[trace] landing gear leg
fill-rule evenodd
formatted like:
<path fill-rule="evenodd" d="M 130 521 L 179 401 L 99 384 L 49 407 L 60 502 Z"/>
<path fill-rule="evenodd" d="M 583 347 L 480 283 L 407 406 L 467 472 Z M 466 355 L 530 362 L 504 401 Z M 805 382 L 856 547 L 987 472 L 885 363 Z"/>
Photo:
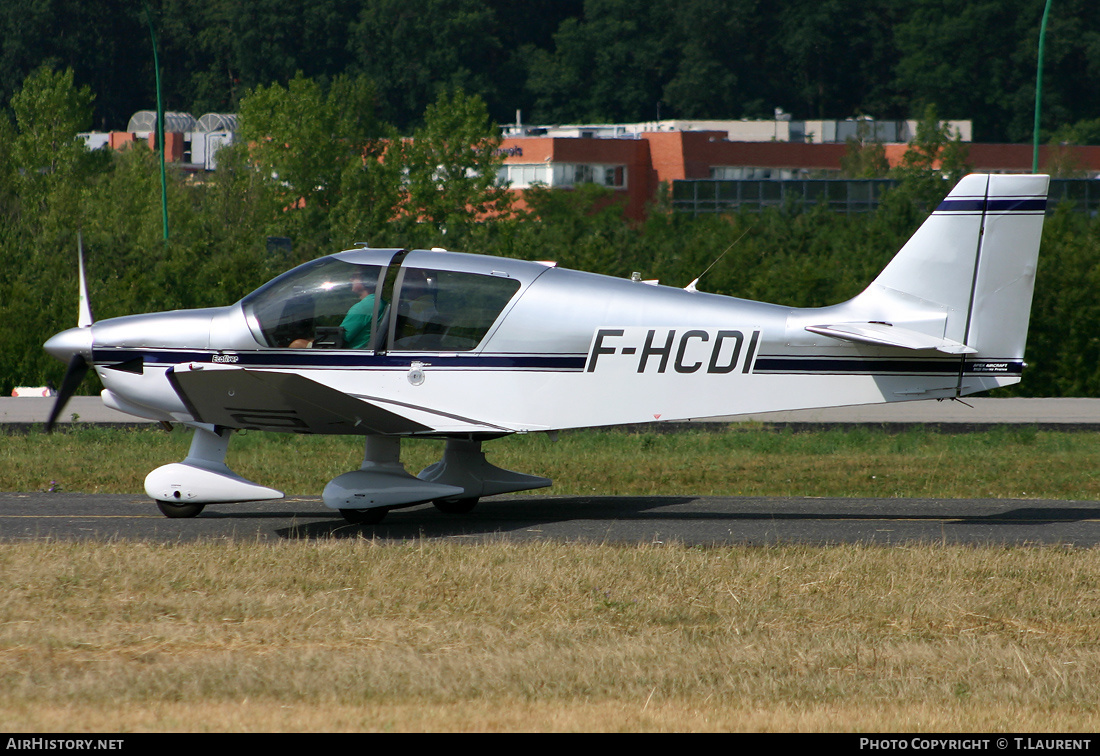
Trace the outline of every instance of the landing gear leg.
<path fill-rule="evenodd" d="M 408 474 L 400 460 L 400 437 L 368 435 L 365 441 L 364 459 L 360 469 L 339 476 L 328 483 L 323 491 L 323 499 L 327 507 L 339 510 L 348 521 L 354 524 L 374 524 L 380 521 L 390 509 L 460 495 L 463 490 L 454 486 L 425 481 Z"/>
<path fill-rule="evenodd" d="M 433 503 L 440 511 L 451 514 L 463 514 L 472 511 L 481 497 L 549 486 L 553 481 L 542 477 L 509 471 L 490 464 L 481 449 L 482 441 L 453 438 L 447 440 L 442 460 L 424 469 L 418 476 L 422 480 L 454 486 L 462 489 L 461 495 L 436 498 Z"/>
<path fill-rule="evenodd" d="M 171 518 L 185 518 L 197 516 L 207 503 L 280 499 L 284 495 L 280 491 L 256 484 L 232 472 L 224 463 L 232 430 L 210 426 L 196 426 L 188 455 L 182 462 L 165 465 L 149 473 L 145 480 L 145 492 L 157 502 L 161 512 Z"/>

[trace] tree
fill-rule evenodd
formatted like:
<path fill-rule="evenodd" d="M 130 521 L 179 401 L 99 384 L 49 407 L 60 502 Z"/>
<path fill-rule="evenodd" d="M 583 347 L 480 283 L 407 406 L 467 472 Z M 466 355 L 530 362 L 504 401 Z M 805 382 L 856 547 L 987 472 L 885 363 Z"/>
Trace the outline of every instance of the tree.
<path fill-rule="evenodd" d="M 929 104 L 925 109 L 922 117 L 918 123 L 915 137 L 903 157 L 899 172 L 903 178 L 911 174 L 925 175 L 936 174 L 945 179 L 950 188 L 971 170 L 968 160 L 968 150 L 959 133 L 952 134 L 950 124 L 939 119 L 935 105 Z"/>
<path fill-rule="evenodd" d="M 417 123 L 427 107 L 444 91 L 461 88 L 484 99 L 495 92 L 495 76 L 505 59 L 493 12 L 484 0 L 365 0 L 357 20 L 351 26 L 348 49 L 359 72 L 377 82 L 385 116 L 403 131 Z"/>
<path fill-rule="evenodd" d="M 566 18 L 555 36 L 555 51 L 533 51 L 528 61 L 528 88 L 535 95 L 536 120 L 608 122 L 654 118 L 674 56 L 668 46 L 667 31 L 671 24 L 670 3 L 645 0 L 586 0 L 584 18 Z"/>
<path fill-rule="evenodd" d="M 0 382 L 11 383 L 14 377 L 45 380 L 51 361 L 41 350 L 42 334 L 56 333 L 58 324 L 74 325 L 76 321 L 75 261 L 76 237 L 84 213 L 84 187 L 91 181 L 99 164 L 76 134 L 87 127 L 91 118 L 92 96 L 88 87 L 76 87 L 72 70 L 58 71 L 44 65 L 26 78 L 20 90 L 11 99 L 15 128 L 0 128 L 0 136 L 10 140 L 10 152 L 0 164 L 0 171 L 13 189 L 0 242 L 0 321 L 20 326 L 0 329 L 0 347 L 8 373 Z"/>
<path fill-rule="evenodd" d="M 6 110 L 0 110 L 0 250 L 2 247 L 18 211 L 19 203 L 18 191 L 16 186 L 17 174 L 13 159 L 13 145 L 15 133 L 12 123 Z M 0 270 L 0 279 L 5 271 Z"/>
<path fill-rule="evenodd" d="M 935 102 L 947 118 L 973 118 L 976 141 L 1030 142 L 1033 125 L 1038 38 L 1045 0 L 912 0 L 895 28 L 897 58 L 894 81 L 889 85 L 898 101 L 916 104 Z M 1094 116 L 1100 103 L 1100 5 L 1092 0 L 1060 0 L 1052 6 L 1046 35 L 1042 124 L 1047 128 Z"/>
<path fill-rule="evenodd" d="M 874 139 L 872 122 L 860 118 L 857 122 L 857 137 L 847 139 L 845 154 L 841 159 L 841 168 L 843 176 L 851 178 L 881 178 L 887 176 L 891 168 L 886 157 L 884 144 Z"/>
<path fill-rule="evenodd" d="M 1100 118 L 1080 120 L 1072 124 L 1065 124 L 1054 131 L 1049 140 L 1049 144 L 1084 145 L 1100 145 Z"/>
<path fill-rule="evenodd" d="M 1100 5 L 1090 0 L 1060 0 L 1052 4 L 1047 27 L 1043 66 L 1043 84 L 1040 138 L 1044 140 L 1065 125 L 1095 118 L 1100 108 Z M 1044 8 L 1044 0 L 1022 2 L 1021 13 L 1030 25 L 1012 52 L 1011 58 L 1020 68 L 1022 79 L 1015 91 L 1008 89 L 999 95 L 1003 102 L 1013 108 L 1006 118 L 1003 141 L 1032 142 L 1034 123 L 1035 82 L 1039 28 Z"/>
<path fill-rule="evenodd" d="M 5 42 L 0 48 L 0 99 L 6 102 L 24 80 L 34 71 L 44 65 L 57 69 L 72 68 L 76 83 L 89 86 L 96 95 L 94 123 L 98 129 L 124 128 L 129 117 L 136 109 L 147 108 L 154 95 L 151 52 L 148 33 L 140 2 L 114 0 L 10 0 L 0 4 L 0 36 Z"/>
<path fill-rule="evenodd" d="M 935 102 L 947 118 L 976 118 L 975 133 L 991 135 L 1003 130 L 1021 104 L 1013 99 L 1020 87 L 1030 81 L 1032 100 L 1034 95 L 1034 56 L 1028 65 L 1014 58 L 1021 37 L 1033 48 L 1038 38 L 1038 16 L 1032 21 L 1021 6 L 1034 4 L 1023 0 L 916 0 L 904 19 L 896 28 L 896 42 L 899 54 L 895 87 L 908 100 L 919 107 Z"/>
<path fill-rule="evenodd" d="M 508 191 L 499 184 L 498 173 L 504 159 L 500 151 L 501 137 L 495 125 L 490 122 L 484 101 L 478 95 L 468 95 L 460 89 L 442 95 L 425 111 L 424 126 L 415 132 L 411 141 L 405 145 L 408 174 L 408 200 L 404 210 L 412 216 L 430 222 L 440 231 L 451 233 L 478 220 L 507 213 L 510 204 Z"/>
<path fill-rule="evenodd" d="M 891 173 L 901 181 L 899 187 L 887 193 L 883 203 L 888 206 L 887 212 L 906 213 L 899 205 L 908 206 L 910 212 L 922 217 L 933 210 L 956 183 L 972 170 L 968 160 L 968 150 L 960 135 L 951 133 L 950 124 L 940 121 L 935 105 L 927 105 L 918 124 L 915 137 L 909 144 L 900 164 Z"/>
<path fill-rule="evenodd" d="M 400 157 L 400 150 L 388 150 L 396 135 L 377 118 L 374 85 L 364 77 L 337 77 L 327 89 L 320 84 L 299 74 L 284 87 L 278 84 L 256 88 L 241 101 L 239 134 L 249 146 L 250 161 L 261 170 L 267 188 L 279 209 L 274 223 L 288 235 L 313 244 L 327 245 L 331 230 L 330 213 L 339 206 L 349 213 L 348 190 L 358 193 L 349 203 L 356 208 L 373 207 L 370 217 L 376 221 L 394 217 L 397 194 L 390 182 L 370 180 L 366 175 L 379 170 L 393 175 L 391 160 Z"/>
<path fill-rule="evenodd" d="M 16 133 L 12 142 L 13 165 L 17 172 L 16 184 L 24 204 L 37 213 L 45 212 L 47 200 L 51 193 L 82 180 L 81 167 L 86 165 L 87 149 L 76 134 L 90 127 L 93 96 L 89 87 L 76 87 L 72 70 L 57 71 L 47 67 L 41 67 L 25 80 L 23 88 L 12 97 L 11 103 L 15 118 Z"/>
<path fill-rule="evenodd" d="M 191 0 L 162 0 L 158 35 L 166 48 L 161 56 L 174 99 L 197 116 L 208 111 L 233 112 L 247 92 L 257 87 L 289 82 L 299 70 L 307 77 L 320 81 L 328 81 L 347 71 L 350 25 L 357 15 L 360 3 L 355 0 L 311 0 L 307 4 L 281 0 L 206 0 L 199 4 Z"/>
<path fill-rule="evenodd" d="M 770 22 L 769 14 L 761 14 L 752 0 L 688 0 L 671 6 L 668 46 L 673 58 L 669 79 L 662 86 L 662 101 L 669 116 L 683 118 L 731 118 L 740 116 L 762 104 L 761 84 L 769 80 L 760 74 L 763 66 L 753 65 L 753 59 L 760 51 L 760 30 Z"/>
<path fill-rule="evenodd" d="M 800 0 L 776 5 L 777 27 L 766 40 L 772 57 L 765 66 L 783 75 L 769 79 L 769 94 L 776 104 L 782 104 L 803 118 L 838 118 L 863 110 L 881 118 L 894 117 L 898 107 L 882 90 L 883 72 L 887 71 L 894 58 L 893 27 L 899 17 L 899 4 L 891 0 Z"/>

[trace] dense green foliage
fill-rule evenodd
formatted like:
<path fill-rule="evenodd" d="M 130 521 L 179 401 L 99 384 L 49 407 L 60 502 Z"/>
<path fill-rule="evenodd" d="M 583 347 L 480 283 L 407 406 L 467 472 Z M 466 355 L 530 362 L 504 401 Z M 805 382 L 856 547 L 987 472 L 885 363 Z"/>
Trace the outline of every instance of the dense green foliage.
<path fill-rule="evenodd" d="M 495 121 L 511 122 L 519 108 L 528 122 L 633 121 L 667 118 L 770 117 L 777 106 L 801 119 L 843 118 L 865 113 L 881 119 L 913 118 L 934 102 L 946 119 L 973 118 L 976 141 L 1028 141 L 1031 133 L 1038 34 L 1045 0 L 790 0 L 780 3 L 740 0 L 308 0 L 10 0 L 0 4 L 0 101 L 6 102 L 26 76 L 43 63 L 74 69 L 77 83 L 97 93 L 93 126 L 100 130 L 123 129 L 132 112 L 155 107 L 152 50 L 144 6 L 148 5 L 158 36 L 166 110 L 235 112 L 247 91 L 276 84 L 285 86 L 300 72 L 317 82 L 362 75 L 374 82 L 378 114 L 408 135 L 440 92 L 461 88 L 484 99 Z M 1057 0 L 1049 17 L 1044 61 L 1043 139 L 1069 126 L 1077 138 L 1097 143 L 1096 119 L 1100 102 L 1100 5 L 1093 0 Z"/>
<path fill-rule="evenodd" d="M 172 174 L 168 183 L 170 240 L 162 240 L 157 158 L 143 145 L 119 152 L 87 152 L 75 136 L 91 116 L 92 92 L 76 84 L 71 72 L 41 68 L 28 78 L 0 119 L 0 393 L 15 386 L 60 381 L 64 367 L 40 348 L 47 336 L 76 323 L 77 295 L 75 253 L 79 231 L 86 252 L 91 298 L 97 319 L 139 312 L 228 304 L 293 264 L 367 240 L 377 246 L 436 247 L 530 259 L 554 259 L 562 266 L 620 276 L 637 273 L 683 287 L 714 264 L 698 284 L 701 290 L 796 306 L 822 306 L 852 297 L 875 276 L 952 184 L 927 166 L 937 158 L 950 173 L 965 172 L 965 155 L 933 127 L 920 129 L 921 142 L 897 174 L 901 180 L 876 213 L 846 218 L 819 207 L 801 213 L 789 207 L 755 214 L 693 218 L 668 212 L 659 201 L 644 224 L 627 223 L 611 191 L 590 184 L 569 192 L 536 187 L 526 193 L 528 211 L 485 216 L 484 209 L 508 210 L 508 203 L 492 180 L 500 163 L 499 141 L 482 98 L 456 90 L 444 93 L 425 111 L 413 141 L 397 139 L 395 129 L 368 107 L 373 87 L 366 77 L 339 77 L 326 85 L 301 77 L 255 90 L 241 103 L 242 129 L 251 141 L 219 152 L 219 170 L 206 175 Z M 1100 281 L 1100 220 L 1061 209 L 1045 227 L 1027 360 L 1033 365 L 1016 394 L 1054 396 L 1100 396 L 1100 310 L 1094 294 Z M 270 236 L 291 242 L 268 249 Z"/>

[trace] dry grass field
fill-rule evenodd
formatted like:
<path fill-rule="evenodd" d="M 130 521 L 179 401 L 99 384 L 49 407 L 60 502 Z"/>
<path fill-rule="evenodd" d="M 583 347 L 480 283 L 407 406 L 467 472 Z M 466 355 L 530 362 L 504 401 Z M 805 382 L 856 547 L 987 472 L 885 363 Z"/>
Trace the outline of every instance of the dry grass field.
<path fill-rule="evenodd" d="M 7 588 L 0 597 L 0 728 L 12 731 L 324 731 L 347 730 L 448 731 L 850 731 L 1091 732 L 1100 725 L 1100 554 L 1097 550 L 844 547 L 690 548 L 674 544 L 630 547 L 546 543 L 467 545 L 444 542 L 389 544 L 362 540 L 265 544 L 223 542 L 183 545 L 99 543 L 25 543 L 0 546 L 0 566 Z"/>
<path fill-rule="evenodd" d="M 0 728 L 16 732 L 259 731 L 577 731 L 1095 732 L 1100 724 L 1100 550 L 1066 548 L 802 546 L 696 548 L 674 543 L 624 546 L 541 543 L 384 542 L 362 539 L 266 544 L 224 541 L 187 544 L 28 542 L 0 545 Z M 510 439 L 487 446 L 496 463 L 557 478 L 555 493 L 705 493 L 939 496 L 968 495 L 1097 499 L 1098 440 L 1090 434 L 1049 434 L 1027 430 L 953 437 L 928 432 L 785 434 L 758 430 L 705 434 L 564 434 L 556 445 L 539 438 Z M 46 438 L 31 436 L 0 437 L 0 490 L 137 490 L 148 468 L 182 457 L 187 440 L 178 434 L 88 431 Z M 246 434 L 230 455 L 234 468 L 292 491 L 316 492 L 326 478 L 358 465 L 358 444 Z M 430 444 L 410 444 L 405 464 L 414 471 L 439 452 Z"/>

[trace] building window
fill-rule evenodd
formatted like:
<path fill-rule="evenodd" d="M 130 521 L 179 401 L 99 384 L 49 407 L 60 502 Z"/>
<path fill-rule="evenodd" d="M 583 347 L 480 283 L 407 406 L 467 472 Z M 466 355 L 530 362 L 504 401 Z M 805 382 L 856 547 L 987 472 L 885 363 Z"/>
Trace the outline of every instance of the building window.
<path fill-rule="evenodd" d="M 542 163 L 533 165 L 509 164 L 502 166 L 498 175 L 501 185 L 509 185 L 514 189 L 527 188 L 536 184 L 557 187 L 571 187 L 579 184 L 592 183 L 613 188 L 625 188 L 627 184 L 627 168 L 623 165 L 593 164 L 585 163 Z"/>
<path fill-rule="evenodd" d="M 500 184 L 516 189 L 527 188 L 536 184 L 547 185 L 551 184 L 551 173 L 549 164 L 541 163 L 528 165 L 520 164 L 507 164 L 502 166 L 498 174 Z"/>
<path fill-rule="evenodd" d="M 747 166 L 712 166 L 709 171 L 710 178 L 717 180 L 766 180 L 774 178 L 780 178 L 781 171 L 771 168 Z"/>
<path fill-rule="evenodd" d="M 709 171 L 709 178 L 715 180 L 801 180 L 819 178 L 839 177 L 840 171 L 829 169 L 798 169 L 752 166 L 710 166 Z"/>
<path fill-rule="evenodd" d="M 586 183 L 593 183 L 613 188 L 624 188 L 627 184 L 627 166 L 619 165 L 594 164 L 582 163 L 555 163 L 554 168 L 554 177 L 553 186 L 573 186 Z"/>

